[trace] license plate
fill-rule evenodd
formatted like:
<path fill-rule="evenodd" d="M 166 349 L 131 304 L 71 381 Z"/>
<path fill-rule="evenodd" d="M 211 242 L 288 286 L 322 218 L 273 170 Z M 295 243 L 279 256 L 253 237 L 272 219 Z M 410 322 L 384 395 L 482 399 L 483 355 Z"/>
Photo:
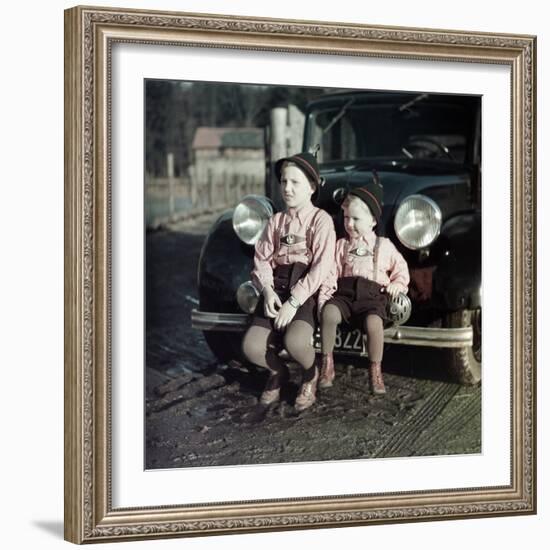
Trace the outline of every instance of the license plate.
<path fill-rule="evenodd" d="M 355 354 L 359 353 L 363 353 L 363 337 L 362 332 L 358 329 L 350 330 L 346 328 L 338 327 L 336 335 L 334 352 L 339 353 L 351 353 Z M 320 330 L 318 329 L 314 335 L 314 346 L 317 350 L 321 350 L 321 343 Z"/>

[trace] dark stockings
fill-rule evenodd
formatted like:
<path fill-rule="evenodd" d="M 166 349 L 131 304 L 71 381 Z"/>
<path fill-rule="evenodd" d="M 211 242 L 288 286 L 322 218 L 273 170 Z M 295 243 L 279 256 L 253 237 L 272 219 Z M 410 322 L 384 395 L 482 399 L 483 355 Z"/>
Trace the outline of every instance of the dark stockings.
<path fill-rule="evenodd" d="M 278 339 L 278 335 L 271 330 L 264 327 L 252 326 L 246 333 L 244 337 L 242 346 L 245 357 L 251 362 L 259 366 L 267 368 L 271 374 L 267 384 L 266 389 L 274 389 L 279 387 L 287 371 L 286 366 L 282 360 L 278 357 L 279 347 L 277 344 Z"/>
<path fill-rule="evenodd" d="M 305 383 L 313 379 L 315 372 L 314 366 L 315 362 L 315 352 L 312 344 L 313 328 L 306 321 L 297 320 L 290 323 L 285 333 L 284 342 L 285 348 L 294 360 L 301 365 L 304 370 L 303 379 Z"/>
<path fill-rule="evenodd" d="M 337 327 L 342 321 L 342 316 L 338 307 L 332 304 L 326 304 L 322 311 L 321 335 L 322 349 L 322 353 L 327 354 L 332 353 L 335 345 Z"/>
<path fill-rule="evenodd" d="M 270 369 L 271 375 L 266 389 L 278 388 L 282 379 L 287 373 L 286 364 L 277 356 L 280 349 L 280 337 L 276 332 L 263 327 L 251 326 L 243 338 L 243 352 L 249 361 L 259 366 Z M 312 344 L 313 329 L 308 323 L 298 320 L 290 323 L 284 334 L 284 346 L 293 359 L 304 368 L 304 381 L 314 378 L 315 369 L 311 368 L 315 361 L 315 354 Z"/>
<path fill-rule="evenodd" d="M 370 362 L 381 362 L 383 356 L 384 336 L 382 319 L 377 315 L 366 315 L 363 328 L 364 332 L 367 336 L 367 350 Z M 333 352 L 335 344 L 337 327 L 342 321 L 342 316 L 338 307 L 333 304 L 328 304 L 323 308 L 322 315 L 321 331 L 322 345 L 322 354 L 329 354 Z"/>
<path fill-rule="evenodd" d="M 371 363 L 377 363 L 382 362 L 384 342 L 384 331 L 382 318 L 377 315 L 368 315 L 364 323 L 364 329 L 367 336 L 367 348 L 369 359 Z"/>

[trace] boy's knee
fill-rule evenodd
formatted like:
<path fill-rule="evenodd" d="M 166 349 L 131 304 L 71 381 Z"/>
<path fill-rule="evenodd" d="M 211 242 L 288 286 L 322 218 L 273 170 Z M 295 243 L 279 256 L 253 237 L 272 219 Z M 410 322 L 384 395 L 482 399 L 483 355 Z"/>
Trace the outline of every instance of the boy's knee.
<path fill-rule="evenodd" d="M 284 336 L 284 346 L 287 351 L 290 355 L 294 357 L 302 352 L 307 346 L 308 339 L 304 337 L 304 335 L 292 330 L 287 330 Z"/>
<path fill-rule="evenodd" d="M 287 351 L 289 353 L 292 355 L 296 348 L 296 338 L 293 337 L 293 335 L 291 331 L 287 330 L 284 336 L 283 343 L 284 347 Z"/>
<path fill-rule="evenodd" d="M 374 331 L 378 332 L 379 331 L 383 331 L 383 321 L 381 317 L 375 314 L 369 314 L 364 321 L 364 329 L 367 334 Z"/>
<path fill-rule="evenodd" d="M 334 324 L 338 324 L 340 319 L 340 315 L 339 310 L 335 305 L 331 304 L 327 304 L 323 309 L 321 314 L 321 318 L 323 323 Z"/>
<path fill-rule="evenodd" d="M 244 336 L 242 340 L 241 346 L 241 350 L 244 357 L 249 360 L 252 361 L 250 354 L 249 346 L 249 342 L 248 331 Z"/>
<path fill-rule="evenodd" d="M 245 335 L 243 338 L 241 346 L 242 352 L 245 358 L 251 362 L 256 363 L 261 360 L 262 352 L 261 346 L 256 336 L 252 335 L 250 330 L 245 333 Z M 265 355 L 265 350 L 263 350 L 263 355 Z"/>

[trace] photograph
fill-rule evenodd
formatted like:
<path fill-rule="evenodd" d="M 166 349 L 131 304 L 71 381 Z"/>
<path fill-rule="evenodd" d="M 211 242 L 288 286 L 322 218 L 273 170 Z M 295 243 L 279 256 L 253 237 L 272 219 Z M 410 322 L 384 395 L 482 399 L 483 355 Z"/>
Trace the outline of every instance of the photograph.
<path fill-rule="evenodd" d="M 64 403 L 65 539 L 77 543 L 109 542 L 535 514 L 536 510 L 536 352 L 535 186 L 536 36 L 506 33 L 414 27 L 81 6 L 65 10 L 64 177 L 65 338 Z"/>
<path fill-rule="evenodd" d="M 2 141 L 3 148 L 2 271 L 2 494 L 3 548 L 65 550 L 80 544 L 105 550 L 266 550 L 463 549 L 541 550 L 550 538 L 550 495 L 545 467 L 550 455 L 550 426 L 548 311 L 550 200 L 549 142 L 550 32 L 544 3 L 531 0 L 501 6 L 470 0 L 448 7 L 435 0 L 376 3 L 232 0 L 103 0 L 88 6 L 66 0 L 7 2 L 3 32 Z"/>
<path fill-rule="evenodd" d="M 155 469 L 481 453 L 481 295 L 481 96 L 407 91 L 389 91 L 147 79 L 145 83 L 145 178 L 144 185 L 146 354 L 146 468 Z"/>

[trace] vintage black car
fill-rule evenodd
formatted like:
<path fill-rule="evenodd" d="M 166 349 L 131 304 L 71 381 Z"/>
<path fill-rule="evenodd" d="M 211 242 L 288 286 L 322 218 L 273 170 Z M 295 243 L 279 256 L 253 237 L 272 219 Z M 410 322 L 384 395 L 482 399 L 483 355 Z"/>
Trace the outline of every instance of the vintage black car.
<path fill-rule="evenodd" d="M 446 366 L 462 384 L 477 384 L 481 378 L 481 182 L 480 97 L 419 93 L 361 92 L 331 93 L 313 101 L 307 106 L 303 150 L 311 150 L 320 144 L 317 156 L 325 181 L 317 203 L 333 216 L 338 236 L 344 235 L 340 205 L 347 191 L 370 180 L 375 169 L 384 188 L 384 207 L 379 232 L 391 239 L 407 260 L 411 276 L 408 298 L 392 305 L 394 322 L 385 329 L 385 343 L 444 348 Z M 249 314 L 256 304 L 257 293 L 250 281 L 255 243 L 272 213 L 283 207 L 277 182 L 268 181 L 265 196 L 249 196 L 233 209 L 222 214 L 211 229 L 203 245 L 198 273 L 200 307 L 192 315 L 193 326 L 204 331 L 205 338 L 215 355 L 225 361 L 240 357 L 240 342 Z M 363 353 L 362 335 L 347 332 L 344 327 L 338 339 L 336 353 Z"/>

